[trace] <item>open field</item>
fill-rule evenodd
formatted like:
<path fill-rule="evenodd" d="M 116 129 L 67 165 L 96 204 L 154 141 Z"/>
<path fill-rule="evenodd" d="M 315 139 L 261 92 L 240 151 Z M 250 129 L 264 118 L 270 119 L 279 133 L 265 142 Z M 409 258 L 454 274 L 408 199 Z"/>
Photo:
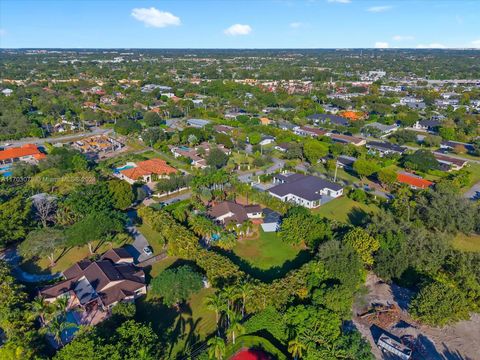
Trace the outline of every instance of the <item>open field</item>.
<path fill-rule="evenodd" d="M 467 235 L 462 233 L 459 233 L 453 240 L 453 247 L 458 250 L 470 252 L 480 252 L 480 235 L 476 234 L 471 234 Z"/>
<path fill-rule="evenodd" d="M 346 223 L 351 223 L 355 225 L 359 223 L 362 219 L 365 213 L 375 212 L 378 211 L 378 207 L 373 204 L 368 205 L 361 203 L 355 201 L 345 196 L 335 199 L 320 207 L 311 211 L 314 213 L 319 214 L 329 219 L 338 221 Z"/>
<path fill-rule="evenodd" d="M 300 247 L 294 247 L 283 242 L 280 238 L 277 233 L 267 233 L 260 229 L 259 234 L 257 238 L 239 240 L 236 246 L 233 250 L 234 253 L 248 262 L 253 266 L 264 270 L 276 266 L 282 266 L 286 261 L 294 259 L 298 254 L 302 248 Z"/>

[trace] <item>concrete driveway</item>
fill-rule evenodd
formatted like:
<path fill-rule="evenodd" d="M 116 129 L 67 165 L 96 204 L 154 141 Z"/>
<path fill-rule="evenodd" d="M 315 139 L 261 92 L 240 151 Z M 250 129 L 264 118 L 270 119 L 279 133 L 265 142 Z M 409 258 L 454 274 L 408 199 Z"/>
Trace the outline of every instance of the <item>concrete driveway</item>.
<path fill-rule="evenodd" d="M 126 248 L 133 256 L 136 263 L 144 261 L 151 257 L 146 255 L 143 250 L 146 246 L 150 246 L 150 245 L 145 237 L 138 229 L 135 225 L 137 214 L 135 209 L 130 209 L 127 214 L 129 218 L 129 220 L 127 225 L 127 229 L 134 239 L 133 243 L 126 246 Z M 151 255 L 154 256 L 155 254 Z"/>
<path fill-rule="evenodd" d="M 464 193 L 464 197 L 472 200 L 476 200 L 477 199 L 476 197 L 477 195 L 479 199 L 480 197 L 480 182 L 479 182 L 475 184 L 468 190 L 468 191 Z"/>

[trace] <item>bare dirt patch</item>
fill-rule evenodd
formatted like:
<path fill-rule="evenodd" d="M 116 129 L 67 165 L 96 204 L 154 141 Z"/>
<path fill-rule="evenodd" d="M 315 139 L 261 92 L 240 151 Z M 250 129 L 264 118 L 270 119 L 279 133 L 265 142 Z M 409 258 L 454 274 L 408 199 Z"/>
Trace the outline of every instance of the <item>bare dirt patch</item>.
<path fill-rule="evenodd" d="M 396 357 L 381 352 L 375 344 L 380 334 L 385 333 L 410 346 L 413 350 L 412 359 L 427 360 L 480 360 L 480 315 L 474 314 L 469 321 L 462 321 L 450 326 L 435 328 L 418 323 L 411 318 L 407 311 L 412 294 L 409 290 L 400 287 L 394 284 L 387 284 L 373 274 L 369 274 L 366 281 L 367 293 L 354 307 L 354 317 L 353 322 L 358 329 L 370 342 L 374 354 L 377 359 L 395 359 Z M 372 305 L 376 305 L 376 311 L 371 310 Z M 372 314 L 364 314 L 370 309 Z"/>

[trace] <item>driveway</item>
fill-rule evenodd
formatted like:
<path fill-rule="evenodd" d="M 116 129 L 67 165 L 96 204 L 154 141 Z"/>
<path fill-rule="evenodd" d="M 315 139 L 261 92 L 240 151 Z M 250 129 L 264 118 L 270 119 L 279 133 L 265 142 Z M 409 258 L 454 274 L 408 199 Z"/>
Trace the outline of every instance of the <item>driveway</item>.
<path fill-rule="evenodd" d="M 150 246 L 150 245 L 145 237 L 138 229 L 135 225 L 134 226 L 137 216 L 136 209 L 130 209 L 127 214 L 129 219 L 127 226 L 128 231 L 134 239 L 133 243 L 126 246 L 126 248 L 132 255 L 137 263 L 147 260 L 150 257 L 146 255 L 143 250 L 146 246 Z"/>
<path fill-rule="evenodd" d="M 478 182 L 472 186 L 467 192 L 465 192 L 463 196 L 466 198 L 473 200 L 480 199 L 480 182 Z M 479 196 L 478 197 L 478 198 L 475 197 Z"/>
<path fill-rule="evenodd" d="M 191 196 L 192 195 L 190 191 L 187 192 L 182 194 L 180 194 L 178 195 L 168 199 L 169 200 L 162 201 L 160 197 L 159 200 L 159 201 L 165 203 L 163 204 L 167 205 L 184 200 L 189 199 Z"/>

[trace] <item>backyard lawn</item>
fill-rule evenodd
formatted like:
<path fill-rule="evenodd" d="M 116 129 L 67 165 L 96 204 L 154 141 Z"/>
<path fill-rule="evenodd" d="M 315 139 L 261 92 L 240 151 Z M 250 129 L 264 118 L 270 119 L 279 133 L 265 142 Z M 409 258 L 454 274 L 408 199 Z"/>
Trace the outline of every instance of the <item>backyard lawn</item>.
<path fill-rule="evenodd" d="M 362 219 L 362 214 L 367 213 L 374 212 L 378 210 L 377 206 L 372 204 L 368 205 L 361 203 L 355 201 L 345 196 L 335 199 L 313 210 L 314 213 L 319 214 L 327 218 L 345 223 L 349 222 L 355 225 L 359 223 Z"/>
<path fill-rule="evenodd" d="M 480 235 L 474 234 L 467 235 L 462 233 L 459 233 L 453 240 L 453 247 L 458 250 L 472 252 L 480 252 Z"/>
<path fill-rule="evenodd" d="M 54 273 L 64 271 L 75 263 L 83 259 L 91 256 L 87 245 L 80 247 L 76 247 L 70 248 L 65 251 L 59 250 L 55 252 L 55 256 L 56 262 L 54 267 L 50 267 L 50 261 L 45 256 L 44 258 L 30 259 L 25 261 L 21 264 L 21 268 L 26 271 L 31 273 L 42 274 Z M 95 243 L 94 249 L 96 249 L 95 254 L 102 254 L 111 248 L 110 243 L 103 242 L 96 250 L 97 244 Z M 120 245 L 114 243 L 114 247 L 119 247 Z"/>
<path fill-rule="evenodd" d="M 267 233 L 260 229 L 259 236 L 253 239 L 247 239 L 239 240 L 233 251 L 238 256 L 244 259 L 253 266 L 263 270 L 278 266 L 282 266 L 286 261 L 294 259 L 302 249 L 302 247 L 294 247 L 281 241 L 281 240 L 276 232 Z"/>
<path fill-rule="evenodd" d="M 150 245 L 153 249 L 154 254 L 156 255 L 160 253 L 164 250 L 163 247 L 163 242 L 159 233 L 146 224 L 141 224 L 143 225 L 138 226 L 138 231 L 145 236 L 145 237 Z"/>

